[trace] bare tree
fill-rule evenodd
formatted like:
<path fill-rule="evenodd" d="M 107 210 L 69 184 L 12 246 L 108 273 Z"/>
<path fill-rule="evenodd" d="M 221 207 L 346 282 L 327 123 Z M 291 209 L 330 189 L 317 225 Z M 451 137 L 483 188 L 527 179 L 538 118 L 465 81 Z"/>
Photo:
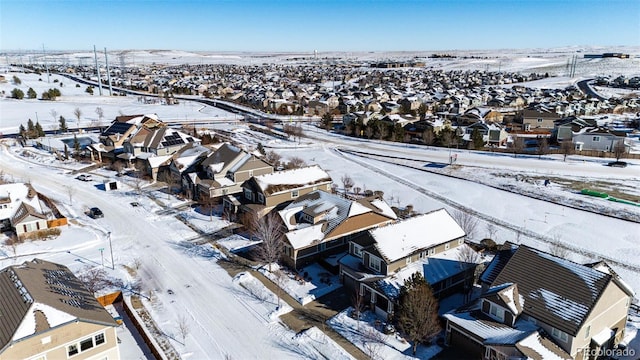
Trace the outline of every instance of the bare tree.
<path fill-rule="evenodd" d="M 141 195 L 144 185 L 145 180 L 144 179 L 144 173 L 139 170 L 134 172 L 133 177 L 133 187 L 137 195 Z"/>
<path fill-rule="evenodd" d="M 274 274 L 275 278 L 275 282 L 277 286 L 276 293 L 277 291 L 278 303 L 278 309 L 280 309 L 281 305 L 282 295 L 283 289 L 286 285 L 287 283 L 288 277 L 286 273 L 280 269 L 277 269 Z"/>
<path fill-rule="evenodd" d="M 418 344 L 424 341 L 429 343 L 440 330 L 440 325 L 438 317 L 438 301 L 434 296 L 430 285 L 426 282 L 421 273 L 416 272 L 408 279 L 406 279 L 400 291 L 397 322 L 399 327 L 413 343 L 413 355 L 416 354 Z"/>
<path fill-rule="evenodd" d="M 459 250 L 457 256 L 458 260 L 461 264 L 461 266 L 465 266 L 465 264 L 476 264 L 480 261 L 480 257 L 476 251 L 469 246 L 463 245 L 459 248 Z"/>
<path fill-rule="evenodd" d="M 561 142 L 560 149 L 564 157 L 563 156 L 563 161 L 566 161 L 567 156 L 573 154 L 575 148 L 573 142 L 569 140 L 566 140 Z"/>
<path fill-rule="evenodd" d="M 116 172 L 118 176 L 122 175 L 122 173 L 125 167 L 125 165 L 122 161 L 118 160 L 111 164 L 111 168 Z"/>
<path fill-rule="evenodd" d="M 306 164 L 304 160 L 299 157 L 295 156 L 291 158 L 287 164 L 287 169 L 297 169 L 306 166 Z"/>
<path fill-rule="evenodd" d="M 542 138 L 539 143 L 538 146 L 538 151 L 539 159 L 540 159 L 542 155 L 546 155 L 549 151 L 549 146 L 547 138 Z"/>
<path fill-rule="evenodd" d="M 520 137 L 516 137 L 514 140 L 513 145 L 513 150 L 514 158 L 515 156 L 516 158 L 518 153 L 522 153 L 524 149 L 524 139 Z"/>
<path fill-rule="evenodd" d="M 219 203 L 219 199 L 216 197 L 212 197 L 207 194 L 203 193 L 202 193 L 199 198 L 199 202 L 201 203 L 204 208 L 208 210 L 210 221 L 213 221 L 213 212 L 216 207 Z"/>
<path fill-rule="evenodd" d="M 467 239 L 472 239 L 475 237 L 475 233 L 478 225 L 478 219 L 472 215 L 465 211 L 459 210 L 455 210 L 452 215 L 457 224 L 465 231 Z"/>
<path fill-rule="evenodd" d="M 72 204 L 73 196 L 75 192 L 75 188 L 73 186 L 67 185 L 65 187 L 66 192 L 69 197 L 69 204 Z"/>
<path fill-rule="evenodd" d="M 284 234 L 280 219 L 276 213 L 269 213 L 267 216 L 259 217 L 257 213 L 250 218 L 251 226 L 250 225 L 251 235 L 261 241 L 257 248 L 255 253 L 258 259 L 268 264 L 268 269 L 271 273 L 271 264 L 278 261 L 284 253 Z"/>
<path fill-rule="evenodd" d="M 274 167 L 278 167 L 280 161 L 282 157 L 281 155 L 271 150 L 266 153 L 264 161 L 270 164 Z"/>
<path fill-rule="evenodd" d="M 553 239 L 549 244 L 549 252 L 550 254 L 560 258 L 566 259 L 568 258 L 570 254 L 569 249 L 562 245 L 561 236 L 557 233 L 553 235 Z"/>
<path fill-rule="evenodd" d="M 361 313 L 364 307 L 364 297 L 361 291 L 360 290 L 360 286 L 356 285 L 353 290 L 353 293 L 351 299 L 352 304 L 355 318 L 357 322 L 357 329 L 359 332 L 359 329 Z"/>
<path fill-rule="evenodd" d="M 495 234 L 497 233 L 497 229 L 495 225 L 491 223 L 487 223 L 486 228 L 486 229 L 488 233 L 488 238 L 492 239 L 493 241 L 497 241 L 496 237 L 495 239 Z"/>
<path fill-rule="evenodd" d="M 82 112 L 79 107 L 76 107 L 73 112 L 73 113 L 77 120 L 77 127 L 79 130 L 79 122 L 82 115 Z"/>
<path fill-rule="evenodd" d="M 110 282 L 107 276 L 106 271 L 102 268 L 87 266 L 81 270 L 81 274 L 77 276 L 78 278 L 92 294 L 96 294 L 99 291 L 110 285 Z"/>
<path fill-rule="evenodd" d="M 348 175 L 346 174 L 341 177 L 341 182 L 342 182 L 345 195 L 346 195 L 349 190 L 355 185 L 354 180 Z"/>
<path fill-rule="evenodd" d="M 178 329 L 183 341 L 183 345 L 184 345 L 186 338 L 186 336 L 188 336 L 190 332 L 190 328 L 188 320 L 186 316 L 182 315 L 180 316 L 179 316 L 177 321 Z"/>
<path fill-rule="evenodd" d="M 169 201 L 170 197 L 170 196 L 173 192 L 173 187 L 178 183 L 177 179 L 173 174 L 171 171 L 164 171 L 160 176 L 160 181 L 166 183 L 167 187 L 167 198 Z"/>
<path fill-rule="evenodd" d="M 620 140 L 615 143 L 615 144 L 612 150 L 614 155 L 616 159 L 616 161 L 619 161 L 626 153 L 626 148 L 624 142 L 624 140 Z"/>
<path fill-rule="evenodd" d="M 364 351 L 370 360 L 382 360 L 383 358 L 381 352 L 386 339 L 386 335 L 374 328 L 367 328 L 364 333 L 362 338 Z"/>
<path fill-rule="evenodd" d="M 100 107 L 96 107 L 95 112 L 98 116 L 99 124 L 100 126 L 102 122 L 102 120 L 104 117 L 104 110 Z"/>
<path fill-rule="evenodd" d="M 435 139 L 435 135 L 433 131 L 434 130 L 428 129 L 422 133 L 422 138 L 425 144 L 427 145 L 431 145 L 434 143 Z"/>
<path fill-rule="evenodd" d="M 55 109 L 51 109 L 49 113 L 50 113 L 53 118 L 54 123 L 58 121 L 57 115 L 58 117 L 58 113 Z"/>
<path fill-rule="evenodd" d="M 362 190 L 361 188 L 356 186 L 356 187 L 353 188 L 353 190 L 356 196 L 360 196 L 359 195 Z"/>

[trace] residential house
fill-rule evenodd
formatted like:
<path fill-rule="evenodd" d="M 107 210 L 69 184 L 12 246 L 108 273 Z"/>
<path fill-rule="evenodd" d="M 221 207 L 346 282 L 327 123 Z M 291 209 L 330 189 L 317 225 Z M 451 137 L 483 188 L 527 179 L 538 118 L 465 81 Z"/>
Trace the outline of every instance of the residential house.
<path fill-rule="evenodd" d="M 48 228 L 47 218 L 37 193 L 31 185 L 26 183 L 12 183 L 0 185 L 0 231 L 14 230 L 17 235 Z"/>
<path fill-rule="evenodd" d="M 480 121 L 470 125 L 466 127 L 462 140 L 466 142 L 473 142 L 473 132 L 477 130 L 482 136 L 484 144 L 494 145 L 501 146 L 505 144 L 509 135 L 502 126 L 492 123 L 485 123 L 484 121 Z"/>
<path fill-rule="evenodd" d="M 214 198 L 226 195 L 238 193 L 242 191 L 241 186 L 243 182 L 254 176 L 269 174 L 273 173 L 273 167 L 255 155 L 247 152 L 226 142 L 215 151 L 203 158 L 198 167 L 200 171 L 197 175 L 199 180 L 197 183 L 196 199 L 209 198 Z"/>
<path fill-rule="evenodd" d="M 594 359 L 588 355 L 612 348 L 622 340 L 633 291 L 603 262 L 581 265 L 524 245 L 517 246 L 510 244 L 502 250 L 485 269 L 480 279 L 486 292 L 471 304 L 444 315 L 447 322 L 445 344 L 464 350 L 469 354 L 482 359 L 513 358 L 554 359 Z"/>
<path fill-rule="evenodd" d="M 584 128 L 597 126 L 596 120 L 576 117 L 574 116 L 570 116 L 555 121 L 554 128 L 552 132 L 555 136 L 558 142 L 567 141 L 573 141 L 573 134 L 581 132 Z"/>
<path fill-rule="evenodd" d="M 186 194 L 186 198 L 196 198 L 197 190 L 197 184 L 199 183 L 198 170 L 198 165 L 210 154 L 214 151 L 211 147 L 193 143 L 188 144 L 171 156 L 171 160 L 167 170 L 173 177 L 179 181 L 182 193 Z"/>
<path fill-rule="evenodd" d="M 396 219 L 396 215 L 390 207 L 382 198 L 373 196 L 354 201 L 320 190 L 315 190 L 297 198 L 278 213 L 286 229 L 285 236 L 286 243 L 284 261 L 293 268 L 298 268 L 324 257 L 345 251 L 349 240 L 361 232 L 378 225 L 390 222 Z"/>
<path fill-rule="evenodd" d="M 583 128 L 582 131 L 573 135 L 573 139 L 576 151 L 591 150 L 608 152 L 612 152 L 617 144 L 620 143 L 624 144 L 626 134 L 623 132 L 612 130 L 600 127 L 592 127 L 588 128 Z"/>
<path fill-rule="evenodd" d="M 526 131 L 537 129 L 554 129 L 554 122 L 562 117 L 562 116 L 556 113 L 555 109 L 545 106 L 542 104 L 537 104 L 537 105 L 529 107 L 523 110 L 522 116 L 523 122 L 523 126 Z"/>
<path fill-rule="evenodd" d="M 0 339 L 0 359 L 103 359 L 116 360 L 120 358 L 116 331 L 117 323 L 113 318 L 98 302 L 79 279 L 65 266 L 37 259 L 18 265 L 9 266 L 0 271 Z"/>
<path fill-rule="evenodd" d="M 464 243 L 465 233 L 444 208 L 369 230 L 349 242 L 349 254 L 340 259 L 340 277 L 346 289 L 353 289 L 361 294 L 371 309 L 382 316 L 391 315 L 401 288 L 406 280 L 419 271 L 431 286 L 434 294 L 439 299 L 460 291 L 470 290 L 473 280 L 473 274 L 477 264 L 473 261 L 468 262 L 462 253 L 474 251 Z"/>
<path fill-rule="evenodd" d="M 299 197 L 316 190 L 331 192 L 332 179 L 327 172 L 316 165 L 306 167 L 253 176 L 242 184 L 242 192 L 239 196 L 231 195 L 225 196 L 223 200 L 225 211 L 232 216 L 241 213 L 248 213 L 263 216 L 279 205 L 285 206 Z"/>

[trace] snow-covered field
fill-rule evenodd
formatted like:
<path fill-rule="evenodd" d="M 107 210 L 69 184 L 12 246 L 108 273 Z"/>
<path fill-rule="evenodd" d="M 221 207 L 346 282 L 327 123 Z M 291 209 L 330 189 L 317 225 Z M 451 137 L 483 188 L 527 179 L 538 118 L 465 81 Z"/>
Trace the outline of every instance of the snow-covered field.
<path fill-rule="evenodd" d="M 247 274 L 234 279 L 217 263 L 224 256 L 208 245 L 193 244 L 200 235 L 182 221 L 206 233 L 226 227 L 227 222 L 194 209 L 166 211 L 165 207 L 179 206 L 181 202 L 151 186 L 142 194 L 136 194 L 123 178 L 123 190 L 105 193 L 96 185 L 115 174 L 107 170 L 92 171 L 94 182 L 80 182 L 68 173 L 84 165 L 73 162 L 62 163 L 35 149 L 29 149 L 29 157 L 22 156 L 24 149 L 7 139 L 0 148 L 0 171 L 15 181 L 30 181 L 37 190 L 52 198 L 71 222 L 58 239 L 21 244 L 14 249 L 0 244 L 0 268 L 37 257 L 67 265 L 76 273 L 105 264 L 109 276 L 140 285 L 142 294 L 151 297 L 144 302 L 160 328 L 175 340 L 167 340 L 185 358 L 350 358 L 317 329 L 295 335 L 275 319 L 277 300 Z M 537 191 L 579 200 L 608 211 L 622 209 L 621 205 L 576 194 L 555 179 L 550 187 L 515 180 L 515 173 L 532 178 L 550 178 L 594 184 L 617 184 L 622 192 L 638 196 L 640 187 L 640 160 L 630 160 L 627 169 L 603 167 L 603 160 L 570 156 L 566 163 L 560 156 L 518 157 L 453 150 L 458 155 L 457 166 L 442 169 L 442 174 L 422 171 L 347 153 L 343 150 L 355 150 L 418 159 L 427 163 L 448 163 L 449 150 L 352 139 L 309 127 L 305 128 L 306 137 L 299 142 L 264 138 L 238 123 L 220 123 L 217 127 L 231 130 L 238 141 L 253 148 L 258 141 L 288 158 L 301 157 L 309 164 L 317 163 L 328 172 L 341 188 L 340 178 L 347 173 L 361 189 L 382 190 L 387 201 L 394 206 L 413 205 L 416 211 L 425 212 L 444 207 L 450 210 L 462 207 L 474 210 L 482 220 L 475 236 L 476 240 L 489 235 L 499 242 L 508 240 L 528 244 L 547 251 L 551 239 L 577 250 L 570 255 L 572 261 L 585 262 L 602 258 L 612 261 L 613 268 L 637 291 L 640 287 L 640 224 L 520 195 L 522 191 Z M 219 110 L 185 102 L 174 106 L 141 104 L 133 97 L 101 98 L 84 93 L 84 87 L 77 88 L 63 78 L 62 98 L 54 102 L 0 99 L 0 128 L 14 128 L 30 117 L 36 121 L 34 106 L 38 106 L 38 118 L 45 128 L 56 124 L 49 112 L 52 105 L 74 127 L 73 109 L 80 106 L 88 122 L 96 120 L 95 107 L 103 107 L 106 119 L 112 119 L 122 108 L 124 113 L 158 113 L 160 119 L 196 116 L 179 111 L 207 114 L 203 119 L 215 117 Z M 22 85 L 32 86 L 38 94 L 50 87 L 43 74 L 43 82 L 25 77 Z M 99 206 L 105 214 L 104 219 L 92 220 L 83 213 L 92 206 Z M 113 247 L 115 270 L 110 269 L 110 256 L 102 257 L 99 248 L 109 248 L 109 238 Z M 190 331 L 183 341 L 178 335 L 178 324 L 183 318 L 188 322 Z M 291 291 L 293 297 L 305 297 L 312 291 L 293 287 Z M 512 189 L 511 193 L 484 184 L 508 184 Z M 229 248 L 241 246 L 241 239 L 228 239 Z M 640 215 L 640 209 L 629 206 L 624 210 Z M 13 85 L 1 84 L 2 89 L 9 92 Z M 344 326 L 348 319 L 338 318 Z M 464 177 L 467 181 L 445 175 Z M 141 206 L 131 207 L 134 200 Z M 628 340 L 637 345 L 637 338 Z"/>

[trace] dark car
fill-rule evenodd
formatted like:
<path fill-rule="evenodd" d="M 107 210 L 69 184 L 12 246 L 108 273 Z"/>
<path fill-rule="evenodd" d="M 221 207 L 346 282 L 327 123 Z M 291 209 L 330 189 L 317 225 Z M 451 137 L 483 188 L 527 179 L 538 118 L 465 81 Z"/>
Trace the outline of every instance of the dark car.
<path fill-rule="evenodd" d="M 103 218 L 104 216 L 103 212 L 98 208 L 96 207 L 94 207 L 90 209 L 88 215 L 92 218 L 96 219 L 97 218 Z"/>
<path fill-rule="evenodd" d="M 613 162 L 609 162 L 607 165 L 607 166 L 612 167 L 616 167 L 623 168 L 627 166 L 627 163 L 623 161 L 615 161 Z"/>

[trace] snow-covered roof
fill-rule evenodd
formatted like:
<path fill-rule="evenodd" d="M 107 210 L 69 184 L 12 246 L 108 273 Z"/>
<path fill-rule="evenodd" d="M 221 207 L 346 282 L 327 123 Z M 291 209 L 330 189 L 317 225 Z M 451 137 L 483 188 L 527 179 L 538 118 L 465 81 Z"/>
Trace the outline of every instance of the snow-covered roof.
<path fill-rule="evenodd" d="M 23 183 L 0 184 L 0 220 L 11 219 L 22 203 L 24 203 L 30 206 L 38 213 L 42 213 L 43 210 L 36 192 L 31 185 Z"/>
<path fill-rule="evenodd" d="M 517 349 L 521 351 L 527 358 L 534 360 L 567 360 L 572 358 L 569 355 L 550 340 L 550 339 L 541 337 L 540 333 L 536 331 L 520 341 L 516 345 Z"/>
<path fill-rule="evenodd" d="M 516 321 L 513 327 L 497 322 L 482 314 L 477 309 L 475 310 L 460 312 L 451 312 L 443 315 L 447 320 L 457 325 L 461 328 L 465 329 L 466 332 L 471 333 L 483 339 L 485 344 L 504 345 L 514 344 L 537 331 L 537 326 L 531 322 L 520 319 Z"/>
<path fill-rule="evenodd" d="M 152 168 L 157 168 L 167 161 L 173 156 L 169 155 L 163 155 L 161 156 L 153 156 L 148 158 L 149 163 Z"/>
<path fill-rule="evenodd" d="M 275 172 L 270 174 L 266 174 L 254 177 L 255 181 L 263 192 L 267 194 L 275 194 L 296 187 L 304 187 L 320 183 L 331 182 L 331 178 L 328 173 L 315 164 L 314 166 Z"/>
<path fill-rule="evenodd" d="M 465 236 L 465 232 L 455 221 L 446 210 L 441 209 L 432 212 L 420 215 L 404 220 L 398 221 L 389 225 L 370 230 L 370 233 L 376 242 L 375 247 L 386 260 L 390 263 L 405 257 L 413 253 L 422 249 L 426 249 Z"/>
<path fill-rule="evenodd" d="M 394 274 L 379 281 L 377 284 L 386 295 L 390 298 L 395 298 L 399 295 L 400 289 L 404 284 L 404 281 L 410 278 L 414 273 L 418 272 L 422 274 L 425 279 L 429 284 L 433 284 L 451 277 L 466 270 L 467 266 L 461 266 L 460 260 L 460 252 L 469 245 L 464 244 L 444 252 L 433 255 L 412 263 L 400 269 Z"/>

